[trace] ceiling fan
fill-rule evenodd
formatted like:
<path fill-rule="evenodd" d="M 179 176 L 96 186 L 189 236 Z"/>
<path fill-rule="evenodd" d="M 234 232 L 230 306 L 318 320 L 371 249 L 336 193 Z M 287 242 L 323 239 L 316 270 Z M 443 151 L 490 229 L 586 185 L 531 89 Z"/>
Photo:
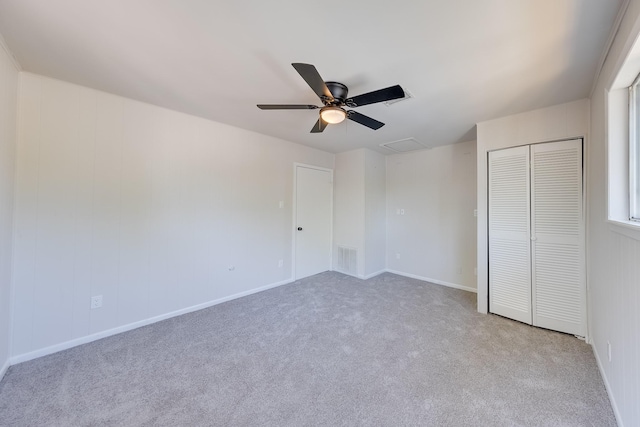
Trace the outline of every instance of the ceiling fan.
<path fill-rule="evenodd" d="M 285 104 L 258 104 L 257 107 L 263 110 L 285 110 L 308 109 L 320 109 L 320 116 L 310 133 L 318 133 L 323 132 L 327 125 L 340 123 L 346 118 L 375 130 L 381 128 L 385 124 L 372 118 L 352 110 L 345 110 L 344 106 L 351 108 L 405 97 L 404 89 L 397 85 L 348 98 L 348 87 L 342 83 L 329 81 L 325 82 L 320 75 L 314 65 L 301 63 L 293 63 L 292 65 L 301 76 L 318 96 L 325 107 L 319 107 L 315 105 Z"/>

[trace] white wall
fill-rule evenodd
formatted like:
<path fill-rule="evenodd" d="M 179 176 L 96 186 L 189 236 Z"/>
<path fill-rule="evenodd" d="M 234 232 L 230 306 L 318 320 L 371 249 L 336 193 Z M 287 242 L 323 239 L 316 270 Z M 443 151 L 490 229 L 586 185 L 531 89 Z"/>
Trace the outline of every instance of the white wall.
<path fill-rule="evenodd" d="M 291 271 L 293 167 L 294 161 L 333 169 L 334 155 L 266 136 L 35 75 L 21 73 L 15 224 L 13 363 L 37 356 L 157 317 L 289 280 Z M 90 311 L 90 296 L 103 295 L 103 307 Z M 285 259 L 284 268 L 278 268 L 278 259 Z"/>
<path fill-rule="evenodd" d="M 10 348 L 11 278 L 13 213 L 14 175 L 16 136 L 16 126 L 18 79 L 18 69 L 9 52 L 5 47 L 4 42 L 0 35 L 0 381 L 9 365 Z"/>
<path fill-rule="evenodd" d="M 358 250 L 357 269 L 356 276 L 364 279 L 385 271 L 386 218 L 385 211 L 385 156 L 367 149 L 359 149 L 335 154 L 334 189 L 334 268 L 338 270 L 338 245 Z"/>
<path fill-rule="evenodd" d="M 370 150 L 364 150 L 364 167 L 365 219 L 365 261 L 364 276 L 369 277 L 385 270 L 386 266 L 386 156 Z"/>
<path fill-rule="evenodd" d="M 333 263 L 334 269 L 338 270 L 338 246 L 357 249 L 357 276 L 364 277 L 365 243 L 365 224 L 364 220 L 365 204 L 365 163 L 364 159 L 365 153 L 364 149 L 359 149 L 335 154 L 334 185 L 334 221 L 333 226 L 334 240 Z"/>
<path fill-rule="evenodd" d="M 573 102 L 479 123 L 477 127 L 477 193 L 478 207 L 477 230 L 477 261 L 478 275 L 477 280 L 478 302 L 478 312 L 487 313 L 488 307 L 488 293 L 487 208 L 487 153 L 492 150 L 541 142 L 565 139 L 576 137 L 585 137 L 585 145 L 588 146 L 589 106 L 589 100 L 580 100 Z"/>
<path fill-rule="evenodd" d="M 617 129 L 610 129 L 607 136 L 606 111 L 606 90 L 610 89 L 626 56 L 640 32 L 640 1 L 632 0 L 628 8 L 598 80 L 591 99 L 591 135 L 589 149 L 587 185 L 589 190 L 588 205 L 588 280 L 590 291 L 590 304 L 591 340 L 620 425 L 629 426 L 640 426 L 640 230 L 626 227 L 607 219 L 608 182 L 607 157 L 607 143 L 615 143 L 611 138 Z M 622 159 L 622 165 L 612 164 L 612 168 L 626 168 L 626 159 Z M 608 361 L 607 342 L 611 343 L 612 359 Z M 623 129 L 625 124 L 624 116 L 621 121 Z M 610 213 L 615 217 L 616 207 Z"/>
<path fill-rule="evenodd" d="M 446 285 L 474 291 L 475 287 L 474 269 L 476 264 L 476 225 L 473 213 L 476 206 L 476 155 L 475 140 L 418 152 L 387 156 L 387 268 L 394 272 Z M 404 210 L 404 215 L 398 214 L 398 210 Z"/>

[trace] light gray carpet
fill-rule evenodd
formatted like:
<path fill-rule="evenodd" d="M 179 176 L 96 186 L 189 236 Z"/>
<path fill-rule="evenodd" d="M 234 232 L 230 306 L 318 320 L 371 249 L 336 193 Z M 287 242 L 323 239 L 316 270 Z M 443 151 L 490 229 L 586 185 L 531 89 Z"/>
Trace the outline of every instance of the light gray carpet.
<path fill-rule="evenodd" d="M 616 423 L 590 347 L 576 338 L 528 326 L 496 316 L 477 314 L 474 294 L 389 274 L 363 281 L 337 273 L 327 272 L 287 285 L 11 367 L 0 385 L 0 426 L 141 426 L 303 426 L 307 425 L 426 426 L 612 426 Z"/>

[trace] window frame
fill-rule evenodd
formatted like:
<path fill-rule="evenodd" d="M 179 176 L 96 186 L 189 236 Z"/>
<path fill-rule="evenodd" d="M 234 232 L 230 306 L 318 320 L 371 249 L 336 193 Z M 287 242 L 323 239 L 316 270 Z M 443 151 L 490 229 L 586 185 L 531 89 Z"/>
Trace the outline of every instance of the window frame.
<path fill-rule="evenodd" d="M 640 75 L 638 75 L 629 88 L 629 189 L 629 221 L 640 222 L 640 116 Z"/>

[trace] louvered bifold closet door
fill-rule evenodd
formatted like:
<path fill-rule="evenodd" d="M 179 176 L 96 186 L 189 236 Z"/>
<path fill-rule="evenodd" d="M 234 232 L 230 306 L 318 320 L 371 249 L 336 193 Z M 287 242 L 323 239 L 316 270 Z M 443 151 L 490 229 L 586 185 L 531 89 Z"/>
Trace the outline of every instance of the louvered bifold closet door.
<path fill-rule="evenodd" d="M 532 268 L 533 325 L 581 336 L 585 336 L 586 322 L 586 309 L 584 277 L 584 237 L 582 193 L 582 139 L 552 143 L 536 144 L 531 147 L 532 211 Z"/>
<path fill-rule="evenodd" d="M 530 324 L 532 323 L 531 302 L 530 207 L 529 146 L 489 152 L 489 307 L 491 312 L 497 314 Z"/>

